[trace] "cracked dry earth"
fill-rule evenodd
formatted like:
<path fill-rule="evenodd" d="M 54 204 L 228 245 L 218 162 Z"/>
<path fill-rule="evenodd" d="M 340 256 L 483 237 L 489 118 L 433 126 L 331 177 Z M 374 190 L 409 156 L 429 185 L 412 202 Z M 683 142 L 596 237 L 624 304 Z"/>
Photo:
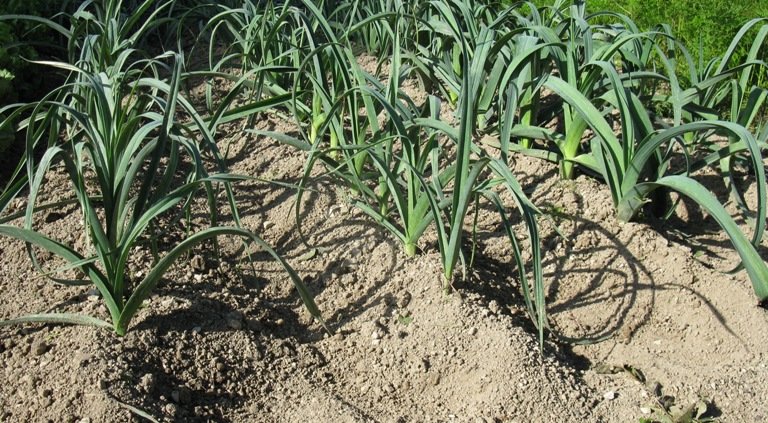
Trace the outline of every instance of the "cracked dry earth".
<path fill-rule="evenodd" d="M 50 325 L 0 328 L 0 422 L 142 422 L 132 407 L 160 421 L 280 422 L 284 421 L 399 422 L 630 422 L 658 415 L 660 398 L 683 407 L 706 398 L 710 414 L 730 422 L 768 421 L 768 360 L 765 342 L 768 324 L 765 310 L 758 307 L 745 273 L 722 274 L 738 258 L 710 221 L 692 211 L 673 223 L 620 223 L 615 220 L 608 188 L 586 177 L 560 182 L 555 167 L 535 159 L 517 158 L 512 167 L 533 200 L 553 218 L 541 220 L 550 317 L 556 336 L 548 336 L 543 355 L 520 294 L 510 247 L 489 206 L 480 204 L 476 263 L 450 296 L 440 290 L 440 263 L 433 234 L 425 236 L 416 259 L 407 259 L 396 241 L 354 208 L 341 190 L 320 174 L 301 204 L 303 242 L 293 222 L 294 192 L 282 186 L 253 181 L 237 187 L 244 225 L 260 234 L 284 256 L 306 281 L 334 334 L 329 336 L 306 312 L 284 271 L 257 251 L 248 262 L 238 241 L 221 239 L 219 255 L 207 245 L 173 267 L 136 319 L 125 338 L 96 328 Z M 21 243 L 0 238 L 0 319 L 53 309 L 107 317 L 96 291 L 86 288 L 67 288 L 50 283 L 36 273 Z M 230 136 L 234 171 L 295 184 L 302 171 L 304 155 L 269 139 L 242 135 L 234 128 Z M 73 207 L 47 213 L 42 231 L 86 251 L 79 212 Z M 62 174 L 52 171 L 46 186 L 47 200 L 62 199 L 69 189 Z M 151 254 L 138 249 L 133 267 L 137 278 L 149 268 Z M 259 122 L 260 129 L 293 130 L 276 117 Z M 185 229 L 198 230 L 205 222 L 202 212 L 183 222 Z M 44 269 L 60 267 L 57 258 L 38 253 Z M 571 344 L 566 338 L 603 341 L 586 345 Z M 179 241 L 172 230 L 167 244 Z"/>

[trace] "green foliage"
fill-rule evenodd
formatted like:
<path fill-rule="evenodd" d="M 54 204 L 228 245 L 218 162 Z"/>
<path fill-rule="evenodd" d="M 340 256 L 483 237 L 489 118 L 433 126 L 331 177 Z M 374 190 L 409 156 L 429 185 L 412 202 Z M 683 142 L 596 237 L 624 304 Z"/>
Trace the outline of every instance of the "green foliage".
<path fill-rule="evenodd" d="M 239 219 L 224 155 L 220 154 L 214 138 L 220 125 L 272 108 L 292 116 L 301 130 L 295 135 L 251 129 L 245 131 L 270 137 L 300 150 L 307 157 L 296 200 L 297 229 L 301 235 L 301 196 L 320 163 L 338 184 L 347 187 L 353 203 L 400 241 L 407 256 L 416 256 L 423 233 L 434 229 L 442 262 L 444 289 L 450 292 L 458 272 L 472 263 L 463 247 L 471 214 L 485 201 L 495 209 L 508 237 L 523 298 L 543 341 L 547 324 L 545 287 L 537 219 L 542 213 L 530 200 L 507 164 L 514 154 L 525 154 L 559 163 L 562 178 L 571 179 L 581 170 L 606 182 L 618 218 L 625 221 L 649 213 L 666 218 L 675 212 L 671 191 L 690 198 L 718 222 L 742 258 L 735 271 L 745 268 L 760 301 L 768 300 L 768 268 L 757 252 L 765 231 L 768 197 L 762 152 L 768 148 L 768 127 L 759 120 L 766 112 L 768 89 L 760 88 L 766 72 L 768 19 L 746 19 L 768 12 L 768 5 L 752 7 L 719 0 L 704 7 L 697 1 L 670 2 L 627 0 L 617 2 L 568 0 L 500 3 L 481 0 L 392 0 L 195 2 L 164 0 L 87 0 L 55 22 L 36 17 L 0 16 L 0 20 L 33 29 L 41 24 L 67 39 L 64 61 L 37 61 L 67 75 L 67 82 L 41 101 L 25 106 L 0 108 L 27 135 L 26 155 L 0 199 L 0 212 L 29 185 L 31 195 L 23 229 L 0 225 L 0 232 L 61 255 L 98 287 L 107 302 L 115 332 L 123 334 L 133 314 L 170 263 L 193 244 L 224 234 L 243 237 L 270 251 L 261 241 L 238 228 L 217 227 L 217 189 L 222 187 L 236 225 Z M 88 258 L 34 232 L 35 198 L 44 172 L 53 162 L 62 162 L 69 173 L 96 255 Z M 126 279 L 126 258 L 135 244 L 151 237 L 153 220 L 187 205 L 192 194 L 206 192 L 213 229 L 192 236 L 167 254 L 143 282 Z M 176 34 L 179 51 L 194 33 L 195 51 L 207 50 L 207 69 L 189 71 L 180 52 L 149 56 L 144 43 Z M 694 179 L 705 166 L 720 174 L 739 213 L 752 227 L 749 237 L 710 189 Z M 756 180 L 757 206 L 751 211 L 733 178 L 734 163 L 745 164 Z M 205 118 L 178 91 L 187 79 L 203 77 L 207 82 Z M 100 197 L 88 196 L 82 173 L 86 167 L 98 176 Z M 428 95 L 422 101 L 406 93 L 404 82 L 415 78 Z M 377 56 L 376 71 L 359 64 L 361 50 Z M 231 81 L 225 96 L 214 96 L 215 78 Z M 294 282 L 313 315 L 318 312 L 300 281 Z M 81 316 L 67 316 L 70 322 L 106 325 Z M 514 230 L 513 213 L 523 222 L 526 237 Z M 26 321 L 64 319 L 60 316 L 36 315 Z M 182 157 L 191 164 L 186 174 L 177 166 Z M 175 175 L 185 179 L 182 187 L 171 187 Z M 33 152 L 48 144 L 41 160 Z M 190 119 L 182 123 L 175 117 L 181 112 Z M 213 176 L 202 163 L 215 164 Z M 20 76 L 6 71 L 3 80 Z M 450 108 L 455 119 L 444 118 Z"/>
<path fill-rule="evenodd" d="M 37 43 L 45 42 L 50 36 L 43 30 L 29 22 L 17 21 L 1 21 L 0 26 L 0 107 L 22 100 L 27 101 L 34 99 L 43 87 L 43 79 L 34 71 L 36 66 L 28 62 L 39 57 L 38 49 L 27 40 L 33 40 Z M 40 16 L 47 16 L 53 13 L 66 2 L 60 1 L 32 0 L 5 0 L 0 5 L 0 15 L 19 14 L 30 14 Z M 12 127 L 16 122 L 9 122 L 0 128 L 0 153 L 9 147 L 15 138 Z M 6 117 L 0 114 L 0 121 Z"/>
<path fill-rule="evenodd" d="M 15 78 L 13 74 L 4 69 L 0 68 L 0 106 L 5 103 L 4 97 L 6 97 L 13 92 L 12 87 L 12 82 Z M 13 129 L 8 125 L 2 125 L 0 128 L 0 152 L 9 147 L 14 138 Z M 0 121 L 4 120 L 5 116 L 0 113 Z"/>
<path fill-rule="evenodd" d="M 34 314 L 3 321 L 0 325 L 35 322 L 83 324 L 112 328 L 117 335 L 125 335 L 132 319 L 169 268 L 195 246 L 222 236 L 238 237 L 271 255 L 287 272 L 312 315 L 319 318 L 319 312 L 301 279 L 276 252 L 256 235 L 241 227 L 230 183 L 246 178 L 228 174 L 212 134 L 217 123 L 234 117 L 231 111 L 216 113 L 216 117 L 205 120 L 181 94 L 180 87 L 185 76 L 183 56 L 171 51 L 151 58 L 138 49 L 142 38 L 158 21 L 159 8 L 152 8 L 154 0 L 145 0 L 129 15 L 121 13 L 121 0 L 103 2 L 85 2 L 71 15 L 61 15 L 69 20 L 70 27 L 66 28 L 52 21 L 28 16 L 23 19 L 45 25 L 68 38 L 68 62 L 42 61 L 35 63 L 70 74 L 65 82 L 38 101 L 0 108 L 8 117 L 0 122 L 0 127 L 18 120 L 18 131 L 26 136 L 25 155 L 0 197 L 0 234 L 26 242 L 30 259 L 40 272 L 56 283 L 67 285 L 94 285 L 101 295 L 109 314 L 108 321 L 91 316 L 67 313 Z M 89 244 L 86 251 L 81 251 L 38 232 L 40 211 L 65 204 L 76 204 L 82 214 L 83 228 Z M 188 214 L 193 197 L 203 192 L 208 199 L 210 228 L 191 234 L 158 258 L 157 237 L 166 232 L 158 223 L 163 219 L 173 222 Z M 53 166 L 64 168 L 72 188 L 71 197 L 54 204 L 38 204 L 38 198 L 47 173 Z M 149 245 L 156 258 L 146 276 L 133 276 L 129 267 L 139 245 Z M 66 261 L 65 268 L 43 270 L 32 246 L 48 251 Z M 219 203 L 218 198 L 225 198 L 236 227 L 224 227 L 217 224 Z M 13 199 L 26 191 L 26 211 L 8 216 L 5 212 Z M 274 103 L 257 101 L 234 110 L 236 116 L 257 112 Z M 74 269 L 80 272 L 74 279 L 61 273 Z M 22 216 L 23 226 L 8 223 Z"/>
<path fill-rule="evenodd" d="M 40 78 L 35 75 L 34 68 L 28 61 L 39 57 L 38 49 L 45 49 L 46 44 L 51 44 L 51 34 L 41 27 L 30 22 L 22 21 L 2 21 L 0 25 L 0 70 L 4 70 L 15 77 L 13 91 L 0 85 L 0 105 L 4 105 L 21 99 L 30 100 L 41 87 Z M 44 17 L 48 17 L 59 11 L 66 2 L 62 1 L 28 0 L 8 0 L 0 3 L 0 15 L 26 14 Z"/>
<path fill-rule="evenodd" d="M 768 16 L 768 2 L 749 0 L 680 0 L 676 1 L 660 0 L 585 0 L 587 13 L 609 11 L 624 14 L 630 17 L 641 30 L 650 30 L 661 24 L 671 25 L 672 32 L 690 51 L 697 59 L 701 51 L 701 61 L 705 63 L 722 54 L 743 24 L 750 19 Z M 739 63 L 746 57 L 748 47 L 743 47 L 734 58 L 734 62 Z M 538 7 L 552 6 L 556 0 L 532 0 Z M 763 59 L 768 58 L 764 53 Z M 564 4 L 571 3 L 567 0 Z"/>

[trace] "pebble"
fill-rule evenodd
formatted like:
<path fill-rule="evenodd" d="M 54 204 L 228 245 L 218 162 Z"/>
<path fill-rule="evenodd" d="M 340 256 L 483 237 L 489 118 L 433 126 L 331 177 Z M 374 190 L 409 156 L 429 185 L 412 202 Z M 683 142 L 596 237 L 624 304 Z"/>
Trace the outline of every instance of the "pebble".
<path fill-rule="evenodd" d="M 377 329 L 372 332 L 371 337 L 374 340 L 379 340 L 383 338 L 384 334 L 382 330 L 381 329 Z"/>
<path fill-rule="evenodd" d="M 54 401 L 52 400 L 54 399 L 49 396 L 49 397 L 44 397 L 41 401 L 40 403 L 43 408 L 46 408 L 52 405 Z"/>
<path fill-rule="evenodd" d="M 16 346 L 16 342 L 14 340 L 10 339 L 6 339 L 3 343 L 3 348 L 7 350 L 11 349 Z"/>
<path fill-rule="evenodd" d="M 205 261 L 203 257 L 199 255 L 194 255 L 196 256 L 193 256 L 190 263 L 193 270 L 200 272 L 204 271 L 206 269 L 206 265 Z"/>
<path fill-rule="evenodd" d="M 243 326 L 243 319 L 244 317 L 242 313 L 238 311 L 234 311 L 228 314 L 224 317 L 229 327 L 235 330 L 240 330 Z"/>
<path fill-rule="evenodd" d="M 164 409 L 165 413 L 172 417 L 175 417 L 178 411 L 178 407 L 174 404 L 173 403 L 169 403 L 165 405 Z"/>
<path fill-rule="evenodd" d="M 87 300 L 90 301 L 96 301 L 98 300 L 100 296 L 100 291 L 99 293 L 98 289 L 92 288 L 94 289 L 89 289 L 85 294 Z"/>
<path fill-rule="evenodd" d="M 434 375 L 430 376 L 429 381 L 431 384 L 436 386 L 437 385 L 440 383 L 440 375 L 438 374 L 432 374 Z"/>
<path fill-rule="evenodd" d="M 44 354 L 48 351 L 50 347 L 44 341 L 41 341 L 34 343 L 32 347 L 32 351 L 34 355 L 39 356 Z"/>
<path fill-rule="evenodd" d="M 491 300 L 488 305 L 488 309 L 494 314 L 498 314 L 501 312 L 501 308 L 497 301 L 495 300 Z"/>
<path fill-rule="evenodd" d="M 468 332 L 470 336 L 473 336 L 477 334 L 478 330 L 476 327 L 473 327 L 469 329 Z"/>
<path fill-rule="evenodd" d="M 227 321 L 227 325 L 231 328 L 235 330 L 239 330 L 242 329 L 242 321 L 240 320 L 232 319 L 228 319 Z"/>
<path fill-rule="evenodd" d="M 182 404 L 187 404 L 191 403 L 192 399 L 192 395 L 191 391 L 187 388 L 183 386 L 179 388 L 179 402 Z"/>
<path fill-rule="evenodd" d="M 404 309 L 410 304 L 412 297 L 412 295 L 407 291 L 406 290 L 398 300 L 397 303 L 398 308 L 403 309 Z"/>
<path fill-rule="evenodd" d="M 149 373 L 142 376 L 139 382 L 139 387 L 146 393 L 150 394 L 155 390 L 156 381 L 154 375 Z"/>
<path fill-rule="evenodd" d="M 603 398 L 606 400 L 612 400 L 616 398 L 617 397 L 617 393 L 613 391 L 608 391 L 603 394 Z"/>

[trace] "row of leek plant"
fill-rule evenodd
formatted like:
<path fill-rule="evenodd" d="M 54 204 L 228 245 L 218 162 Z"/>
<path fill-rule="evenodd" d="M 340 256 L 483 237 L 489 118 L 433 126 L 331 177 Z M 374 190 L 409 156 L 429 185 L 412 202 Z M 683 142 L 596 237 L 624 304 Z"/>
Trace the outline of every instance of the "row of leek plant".
<path fill-rule="evenodd" d="M 461 125 L 457 128 L 440 119 L 440 98 L 432 95 L 422 104 L 417 104 L 402 89 L 403 80 L 422 72 L 406 55 L 403 45 L 411 45 L 406 36 L 413 22 L 404 12 L 404 6 L 371 16 L 340 31 L 337 25 L 327 19 L 322 8 L 304 0 L 294 13 L 300 14 L 306 38 L 300 44 L 309 47 L 300 51 L 303 56 L 293 84 L 291 111 L 313 110 L 311 121 L 296 114 L 297 122 L 302 129 L 302 138 L 274 132 L 251 130 L 304 150 L 308 157 L 301 186 L 305 186 L 316 163 L 323 163 L 328 172 L 349 188 L 355 204 L 401 241 L 407 256 L 415 256 L 421 238 L 427 230 L 435 230 L 443 268 L 443 289 L 451 291 L 457 268 L 467 265 L 462 247 L 465 236 L 464 225 L 473 203 L 483 196 L 497 208 L 509 235 L 527 303 L 543 338 L 546 321 L 537 218 L 539 211 L 527 198 L 521 187 L 504 162 L 487 154 L 474 143 L 478 110 L 488 76 L 486 65 L 497 33 L 485 26 L 476 27 L 477 37 L 470 42 L 463 19 L 454 7 L 442 2 L 430 2 L 431 12 L 447 22 L 442 31 L 449 32 L 456 41 L 461 63 L 461 83 L 457 84 L 456 110 Z M 355 40 L 366 39 L 355 31 L 370 34 L 371 25 L 388 34 L 386 42 L 392 49 L 387 80 L 383 82 L 359 66 L 353 47 Z M 520 242 L 512 231 L 508 205 L 501 201 L 500 190 L 510 191 L 527 227 L 532 251 L 532 265 L 526 267 Z M 295 204 L 301 204 L 301 190 Z"/>
<path fill-rule="evenodd" d="M 249 0 L 237 7 L 208 3 L 190 7 L 183 17 L 205 12 L 211 18 L 200 26 L 208 51 L 209 70 L 182 73 L 179 57 L 145 58 L 133 45 L 163 19 L 156 17 L 174 3 L 145 0 L 136 15 L 123 15 L 120 1 L 87 1 L 71 18 L 73 30 L 44 20 L 70 40 L 70 63 L 52 65 L 72 73 L 67 85 L 41 103 L 16 109 L 16 116 L 31 115 L 24 125 L 28 135 L 28 158 L 0 199 L 3 210 L 27 183 L 43 176 L 48 163 L 35 164 L 31 153 L 47 134 L 49 147 L 63 149 L 48 161 L 92 149 L 118 158 L 123 167 L 98 179 L 104 192 L 115 192 L 114 187 L 141 187 L 138 198 L 118 196 L 116 208 L 135 211 L 119 213 L 113 227 L 122 228 L 141 222 L 130 231 L 91 235 L 99 241 L 130 232 L 125 244 L 102 244 L 105 256 L 76 259 L 72 266 L 101 270 L 116 250 L 128 251 L 159 215 L 177 206 L 184 207 L 199 187 L 208 193 L 212 225 L 218 220 L 214 188 L 223 186 L 236 222 L 237 211 L 226 165 L 212 138 L 220 125 L 273 107 L 290 112 L 302 129 L 302 138 L 254 130 L 304 150 L 308 154 L 300 195 L 318 161 L 351 190 L 357 205 L 401 240 L 407 256 L 416 255 L 419 240 L 429 227 L 437 233 L 446 290 L 451 286 L 458 263 L 463 262 L 463 224 L 472 204 L 482 196 L 497 207 L 509 234 L 527 304 L 542 334 L 546 321 L 535 209 L 505 164 L 515 151 L 559 162 L 563 178 L 573 178 L 576 167 L 601 177 L 610 187 L 619 218 L 632 219 L 648 200 L 672 211 L 667 192 L 676 191 L 694 199 L 721 224 L 741 256 L 758 298 L 768 298 L 766 266 L 754 250 L 761 240 L 765 219 L 765 178 L 760 162 L 768 131 L 756 127 L 766 96 L 765 89 L 749 86 L 768 28 L 761 20 L 750 21 L 738 35 L 721 62 L 697 71 L 686 51 L 666 29 L 642 33 L 627 17 L 609 12 L 586 16 L 582 5 L 566 6 L 564 1 L 540 10 L 524 2 L 496 14 L 494 4 L 438 0 L 410 3 L 400 1 L 260 4 Z M 758 202 L 752 239 L 748 240 L 715 197 L 689 175 L 705 166 L 719 166 L 744 214 L 749 212 L 729 173 L 736 160 L 749 162 L 758 182 Z M 209 117 L 204 120 L 177 91 L 182 78 L 189 77 L 228 78 L 234 83 L 223 99 L 214 102 L 211 89 L 207 94 Z M 146 177 L 139 162 L 154 170 L 164 159 L 176 164 L 182 151 L 196 164 L 205 153 L 213 157 L 218 174 L 208 175 L 200 165 L 188 174 L 184 191 L 170 190 L 172 172 Z M 527 226 L 531 243 L 533 285 L 497 190 L 510 190 Z M 403 80 L 417 76 L 424 87 L 448 100 L 459 122 L 458 129 L 440 120 L 438 96 L 418 105 L 400 89 Z M 120 277 L 107 271 L 103 290 L 114 302 L 113 322 L 120 333 L 135 310 L 124 311 L 123 293 L 110 288 Z M 86 121 L 107 114 L 120 123 L 131 122 L 113 143 L 107 135 L 88 136 Z M 356 55 L 363 49 L 388 58 L 389 74 L 386 83 L 359 67 Z M 729 56 L 753 29 L 757 32 L 746 64 L 729 65 Z M 478 131 L 497 135 L 501 159 L 474 141 Z M 676 56 L 689 60 L 691 86 L 683 88 L 676 75 Z M 96 203 L 83 192 L 82 210 L 108 209 L 113 199 L 102 194 Z M 168 192 L 176 192 L 177 199 L 142 218 Z M 672 153 L 681 146 L 686 167 L 672 170 Z M 79 142 L 57 144 L 55 125 L 67 128 L 68 138 Z M 294 280 L 313 315 L 318 312 L 299 280 Z M 174 118 L 180 108 L 193 119 L 184 126 Z M 710 141 L 713 134 L 727 135 L 727 147 Z M 673 115 L 668 119 L 655 112 L 668 106 Z M 148 181 L 163 181 L 157 195 Z M 116 154 L 100 145 L 122 145 Z M 118 269 L 126 263 L 112 260 L 108 267 Z M 34 204 L 26 212 L 29 231 Z M 162 74 L 171 74 L 171 83 L 163 82 Z M 233 106 L 244 95 L 245 105 Z M 137 137 L 125 147 L 130 134 Z"/>
<path fill-rule="evenodd" d="M 222 103 L 221 110 L 204 119 L 181 94 L 180 87 L 185 76 L 182 56 L 176 53 L 165 53 L 149 58 L 140 50 L 143 33 L 163 21 L 156 16 L 172 2 L 143 1 L 132 14 L 124 13 L 121 0 L 85 1 L 68 19 L 70 28 L 50 20 L 32 16 L 6 16 L 1 19 L 28 19 L 47 25 L 68 39 L 68 61 L 46 61 L 38 64 L 67 74 L 66 82 L 37 102 L 9 106 L 0 111 L 11 119 L 23 118 L 17 130 L 26 133 L 26 154 L 0 198 L 0 234 L 25 242 L 31 259 L 40 271 L 54 282 L 66 285 L 94 285 L 101 295 L 109 314 L 109 320 L 75 313 L 42 313 L 6 320 L 2 324 L 33 322 L 60 322 L 110 327 L 119 335 L 125 334 L 133 317 L 172 265 L 197 245 L 221 236 L 235 236 L 257 245 L 282 265 L 294 283 L 311 314 L 319 318 L 319 312 L 302 281 L 284 259 L 255 234 L 241 227 L 231 184 L 245 177 L 228 174 L 214 139 L 216 126 L 222 122 L 242 117 L 273 105 L 273 101 L 254 102 L 236 109 Z M 190 235 L 153 262 L 150 271 L 142 278 L 133 278 L 127 267 L 140 246 L 153 243 L 164 226 L 157 225 L 187 214 L 194 197 L 202 191 L 208 199 L 211 227 Z M 89 251 L 79 251 L 40 232 L 40 216 L 43 211 L 64 204 L 76 204 L 81 210 Z M 49 170 L 60 167 L 64 169 L 75 197 L 50 204 L 37 204 Z M 36 257 L 35 248 L 49 251 L 68 263 L 62 268 L 44 270 Z M 218 191 L 223 190 L 236 226 L 218 226 Z M 8 207 L 25 189 L 27 193 L 25 212 L 8 214 Z M 57 275 L 67 270 L 79 270 L 82 279 L 69 279 Z M 212 158 L 215 168 L 211 174 L 203 163 Z M 24 218 L 22 227 L 9 223 L 16 218 Z"/>
<path fill-rule="evenodd" d="M 568 6 L 563 2 L 540 11 L 527 3 L 490 17 L 483 3 L 433 0 L 407 9 L 401 4 L 385 2 L 377 14 L 343 25 L 324 24 L 321 11 L 314 16 L 318 27 L 345 28 L 341 33 L 325 29 L 324 38 L 333 41 L 314 52 L 334 51 L 335 57 L 325 61 L 350 70 L 354 77 L 329 89 L 326 78 L 342 78 L 334 71 L 317 66 L 312 72 L 313 87 L 323 86 L 320 113 L 304 148 L 328 163 L 365 198 L 358 204 L 403 241 L 407 254 L 414 254 L 414 244 L 428 224 L 421 194 L 436 200 L 429 205 L 438 228 L 448 228 L 439 235 L 446 279 L 450 282 L 456 261 L 461 256 L 459 223 L 466 213 L 467 195 L 476 195 L 475 172 L 468 154 L 484 154 L 471 140 L 476 131 L 496 132 L 504 159 L 514 150 L 559 162 L 562 178 L 573 178 L 577 167 L 604 180 L 610 188 L 619 219 L 630 220 L 649 202 L 662 202 L 654 208 L 674 210 L 667 197 L 671 190 L 690 197 L 713 216 L 733 242 L 760 300 L 768 298 L 768 272 L 757 251 L 765 225 L 765 177 L 761 163 L 766 131 L 757 122 L 764 104 L 765 89 L 748 85 L 750 72 L 764 64 L 756 60 L 768 31 L 760 18 L 746 24 L 719 64 L 710 64 L 705 71 L 690 76 L 691 87 L 681 88 L 673 55 L 677 50 L 689 62 L 688 69 L 696 69 L 685 49 L 662 25 L 657 31 L 641 32 L 627 16 L 606 12 L 587 16 L 581 3 Z M 704 166 L 717 165 L 727 179 L 734 160 L 746 160 L 756 177 L 758 202 L 750 241 L 712 193 L 691 176 Z M 461 128 L 453 137 L 456 147 L 449 176 L 433 166 L 441 160 L 427 159 L 438 146 L 434 133 L 453 134 L 444 123 L 434 124 L 434 101 L 420 107 L 409 104 L 396 85 L 409 72 L 438 87 L 441 95 L 455 105 Z M 369 50 L 389 57 L 390 73 L 388 86 L 380 86 L 361 71 L 348 54 L 354 41 L 374 40 Z M 366 106 L 386 115 L 386 124 L 380 127 L 368 115 L 361 126 L 354 108 L 342 114 L 348 98 L 361 98 Z M 727 63 L 738 45 L 754 32 L 748 62 L 734 65 Z M 683 145 L 684 162 L 691 164 L 681 169 L 670 168 L 676 145 Z M 330 150 L 324 150 L 317 129 L 332 130 Z M 712 135 L 724 135 L 730 142 L 724 147 L 711 143 Z M 342 123 L 352 124 L 353 142 L 347 143 Z M 741 207 L 746 207 L 740 193 L 733 191 Z M 674 112 L 669 118 L 658 113 L 666 108 Z M 361 142 L 361 129 L 372 133 Z M 446 195 L 445 186 L 451 184 L 452 192 Z M 343 7 L 356 11 L 355 3 Z M 356 88 L 362 78 L 369 82 Z M 378 3 L 365 2 L 369 9 Z"/>
<path fill-rule="evenodd" d="M 488 24 L 499 34 L 485 67 L 489 71 L 478 106 L 478 114 L 487 114 L 494 109 L 486 100 L 497 97 L 498 135 L 503 158 L 511 149 L 559 161 L 562 178 L 574 178 L 574 165 L 598 175 L 609 185 L 620 220 L 628 220 L 634 217 L 646 202 L 660 202 L 655 209 L 669 208 L 668 193 L 674 191 L 689 197 L 710 213 L 725 231 L 739 254 L 746 269 L 756 294 L 761 301 L 768 298 L 768 281 L 765 264 L 756 251 L 765 228 L 765 178 L 761 162 L 767 130 L 757 120 L 765 111 L 766 88 L 750 85 L 752 72 L 765 64 L 757 60 L 768 35 L 767 19 L 756 19 L 746 23 L 719 62 L 711 62 L 698 73 L 691 57 L 664 26 L 653 32 L 642 32 L 625 16 L 606 12 L 587 16 L 581 3 L 565 7 L 552 7 L 558 13 L 531 13 L 528 17 L 507 11 Z M 690 176 L 696 171 L 710 165 L 718 165 L 737 203 L 753 226 L 753 235 L 749 241 L 712 193 Z M 745 161 L 754 173 L 758 199 L 754 217 L 750 217 L 741 194 L 731 180 L 734 160 Z M 678 50 L 691 71 L 689 88 L 680 87 L 675 61 L 669 57 Z M 673 146 L 682 143 L 685 163 L 698 154 L 706 155 L 683 169 L 670 169 Z M 455 3 L 453 7 L 464 20 L 477 23 L 482 6 L 472 10 L 463 3 Z M 738 64 L 729 63 L 734 53 L 745 41 L 749 42 L 747 62 Z M 660 104 L 672 110 L 671 124 L 654 112 Z M 485 49 L 471 23 L 466 31 L 477 41 L 473 55 Z M 548 151 L 531 150 L 533 137 L 550 143 Z M 542 111 L 539 106 L 552 97 L 559 98 L 555 106 Z M 715 134 L 728 139 L 726 147 L 712 141 Z M 561 129 L 551 130 L 544 128 L 545 122 L 556 122 Z M 590 21 L 616 19 L 616 24 L 594 24 Z M 618 120 L 620 137 L 614 134 L 612 122 Z M 511 26 L 500 23 L 507 18 L 518 21 Z M 652 69 L 654 63 L 661 63 L 664 73 Z M 429 68 L 435 68 L 439 61 L 432 56 Z M 440 80 L 450 73 L 444 71 L 435 75 Z M 546 98 L 544 88 L 555 94 Z M 442 48 L 443 58 L 452 55 Z M 431 22 L 429 26 L 439 28 L 437 23 Z M 461 89 L 471 89 L 462 83 Z"/>

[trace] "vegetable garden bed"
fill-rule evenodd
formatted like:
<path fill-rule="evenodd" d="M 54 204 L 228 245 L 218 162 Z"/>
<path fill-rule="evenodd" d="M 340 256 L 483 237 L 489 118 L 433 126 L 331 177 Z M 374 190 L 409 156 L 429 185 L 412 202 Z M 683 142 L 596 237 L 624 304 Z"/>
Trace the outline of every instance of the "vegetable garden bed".
<path fill-rule="evenodd" d="M 131 5 L 118 1 L 90 2 L 54 21 L 14 16 L 47 25 L 70 41 L 64 58 L 36 63 L 60 73 L 68 81 L 39 102 L 0 109 L 26 140 L 25 155 L 0 196 L 0 316 L 4 369 L 0 419 L 12 421 L 127 421 L 133 419 L 228 421 L 344 420 L 351 421 L 703 421 L 715 415 L 728 421 L 763 420 L 767 353 L 761 341 L 768 319 L 758 303 L 768 298 L 768 270 L 763 259 L 766 199 L 763 151 L 768 135 L 764 125 L 766 90 L 755 84 L 768 31 L 766 20 L 749 21 L 720 61 L 701 69 L 688 60 L 684 79 L 676 72 L 687 51 L 664 29 L 643 33 L 622 15 L 588 16 L 579 5 L 548 8 L 437 1 L 411 4 L 352 2 L 335 6 L 302 1 L 295 4 L 193 5 L 149 0 Z M 729 63 L 734 50 L 749 49 L 745 63 Z M 187 51 L 173 52 L 176 39 Z"/>

